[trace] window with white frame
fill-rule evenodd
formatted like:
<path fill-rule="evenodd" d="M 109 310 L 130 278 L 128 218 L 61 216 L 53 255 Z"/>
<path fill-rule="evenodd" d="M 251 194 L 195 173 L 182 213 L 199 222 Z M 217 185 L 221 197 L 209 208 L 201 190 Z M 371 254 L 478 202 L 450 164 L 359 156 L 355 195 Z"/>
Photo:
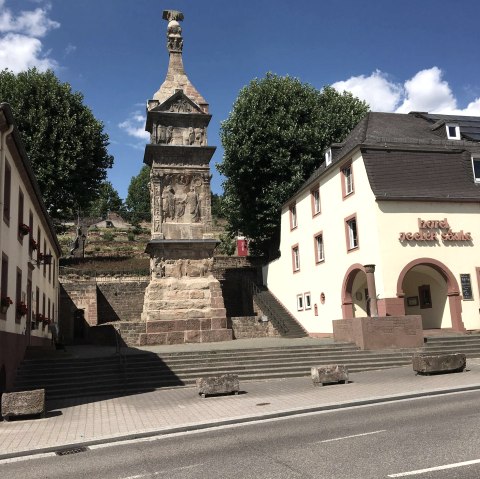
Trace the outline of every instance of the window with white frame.
<path fill-rule="evenodd" d="M 330 147 L 325 153 L 325 160 L 326 166 L 329 166 L 332 162 L 332 151 Z"/>
<path fill-rule="evenodd" d="M 304 295 L 301 294 L 297 295 L 297 309 L 298 311 L 302 311 L 304 309 L 303 296 Z"/>
<path fill-rule="evenodd" d="M 472 166 L 474 178 L 475 183 L 480 183 L 480 156 L 478 157 L 472 157 Z"/>
<path fill-rule="evenodd" d="M 311 309 L 311 295 L 309 291 L 308 293 L 304 293 L 304 304 L 305 310 Z"/>
<path fill-rule="evenodd" d="M 354 192 L 353 176 L 352 165 L 350 164 L 342 169 L 343 181 L 343 195 L 346 196 Z"/>
<path fill-rule="evenodd" d="M 315 255 L 316 263 L 320 263 L 320 262 L 324 261 L 325 257 L 324 256 L 324 246 L 323 235 L 322 233 L 318 233 L 314 238 Z"/>
<path fill-rule="evenodd" d="M 350 250 L 358 247 L 358 235 L 357 222 L 356 217 L 353 217 L 346 220 L 347 236 L 348 250 Z"/>
<path fill-rule="evenodd" d="M 290 206 L 290 226 L 292 230 L 298 226 L 298 220 L 297 215 L 296 204 L 294 204 Z"/>
<path fill-rule="evenodd" d="M 300 265 L 299 248 L 297 244 L 296 246 L 292 247 L 292 261 L 293 271 L 295 272 L 300 270 Z"/>
<path fill-rule="evenodd" d="M 459 140 L 461 139 L 460 134 L 460 129 L 458 125 L 454 124 L 446 124 L 446 128 L 447 136 L 448 139 Z"/>
<path fill-rule="evenodd" d="M 312 197 L 312 214 L 315 215 L 320 213 L 320 191 L 318 187 L 314 189 L 313 189 L 311 193 Z"/>

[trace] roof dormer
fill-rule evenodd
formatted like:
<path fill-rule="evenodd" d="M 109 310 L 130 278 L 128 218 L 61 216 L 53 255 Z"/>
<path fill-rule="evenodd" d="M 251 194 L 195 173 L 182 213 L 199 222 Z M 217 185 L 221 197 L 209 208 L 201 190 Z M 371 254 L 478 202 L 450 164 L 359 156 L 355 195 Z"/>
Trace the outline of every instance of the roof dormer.
<path fill-rule="evenodd" d="M 461 139 L 460 132 L 460 128 L 458 124 L 452 123 L 447 123 L 445 124 L 447 137 L 449 140 L 459 140 Z"/>

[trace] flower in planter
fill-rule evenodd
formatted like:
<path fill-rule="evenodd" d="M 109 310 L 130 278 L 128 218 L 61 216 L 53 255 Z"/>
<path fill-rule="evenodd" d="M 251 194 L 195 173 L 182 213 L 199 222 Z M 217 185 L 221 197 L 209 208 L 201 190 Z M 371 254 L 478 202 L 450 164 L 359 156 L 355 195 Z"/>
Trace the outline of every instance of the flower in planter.
<path fill-rule="evenodd" d="M 1 297 L 0 301 L 0 305 L 3 307 L 4 306 L 8 308 L 13 302 L 10 297 L 6 296 L 7 297 Z"/>
<path fill-rule="evenodd" d="M 27 314 L 28 310 L 28 309 L 27 305 L 23 302 L 22 301 L 17 304 L 17 313 L 19 316 L 23 316 Z"/>
<path fill-rule="evenodd" d="M 41 313 L 38 313 L 36 316 L 36 321 L 40 323 L 41 322 L 43 322 L 45 318 L 44 317 Z"/>
<path fill-rule="evenodd" d="M 23 223 L 19 225 L 19 231 L 22 236 L 24 236 L 30 233 L 30 227 L 27 225 Z"/>
<path fill-rule="evenodd" d="M 1 297 L 0 302 L 0 312 L 4 315 L 7 311 L 10 305 L 13 304 L 13 301 L 7 296 L 3 297 Z"/>
<path fill-rule="evenodd" d="M 32 250 L 37 250 L 37 242 L 34 240 L 36 239 L 30 238 L 30 246 Z"/>
<path fill-rule="evenodd" d="M 43 321 L 43 325 L 46 326 L 50 324 L 51 322 L 52 321 L 48 318 L 44 318 Z"/>

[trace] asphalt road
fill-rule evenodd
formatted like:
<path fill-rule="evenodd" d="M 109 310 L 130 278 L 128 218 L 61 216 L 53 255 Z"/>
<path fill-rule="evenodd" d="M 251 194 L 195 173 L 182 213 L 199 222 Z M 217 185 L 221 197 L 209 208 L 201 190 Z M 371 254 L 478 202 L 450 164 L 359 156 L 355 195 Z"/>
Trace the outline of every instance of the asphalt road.
<path fill-rule="evenodd" d="M 0 477 L 10 479 L 68 479 L 87 478 L 116 479 L 190 478 L 194 479 L 239 478 L 310 478 L 361 479 L 399 477 L 427 479 L 478 479 L 480 475 L 480 392 L 462 393 L 319 413 L 185 434 L 140 440 L 118 445 L 96 446 L 85 452 L 64 456 L 51 456 L 11 462 L 0 461 Z"/>

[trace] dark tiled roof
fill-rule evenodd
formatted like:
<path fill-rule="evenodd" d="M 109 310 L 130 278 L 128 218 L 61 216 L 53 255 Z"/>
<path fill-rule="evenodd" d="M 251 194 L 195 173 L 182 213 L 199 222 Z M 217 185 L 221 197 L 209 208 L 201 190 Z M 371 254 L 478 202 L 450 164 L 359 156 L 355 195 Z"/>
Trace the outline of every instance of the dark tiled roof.
<path fill-rule="evenodd" d="M 309 187 L 328 170 L 335 167 L 337 163 L 347 160 L 355 148 L 361 149 L 372 190 L 378 199 L 430 200 L 455 201 L 480 201 L 480 185 L 474 183 L 471 162 L 471 153 L 480 153 L 480 117 L 465 117 L 454 115 L 430 115 L 426 113 L 398 114 L 369 112 L 355 127 L 339 148 L 332 149 L 334 161 L 327 167 L 323 163 L 300 188 L 299 192 Z M 448 140 L 437 133 L 432 126 L 441 121 L 459 124 L 463 140 Z M 477 126 L 479 138 L 477 139 Z"/>
<path fill-rule="evenodd" d="M 362 153 L 372 191 L 377 199 L 444 200 L 480 201 L 480 185 L 474 185 L 470 154 L 465 151 L 461 152 L 450 150 L 422 151 L 383 149 L 385 150 L 362 148 Z"/>

